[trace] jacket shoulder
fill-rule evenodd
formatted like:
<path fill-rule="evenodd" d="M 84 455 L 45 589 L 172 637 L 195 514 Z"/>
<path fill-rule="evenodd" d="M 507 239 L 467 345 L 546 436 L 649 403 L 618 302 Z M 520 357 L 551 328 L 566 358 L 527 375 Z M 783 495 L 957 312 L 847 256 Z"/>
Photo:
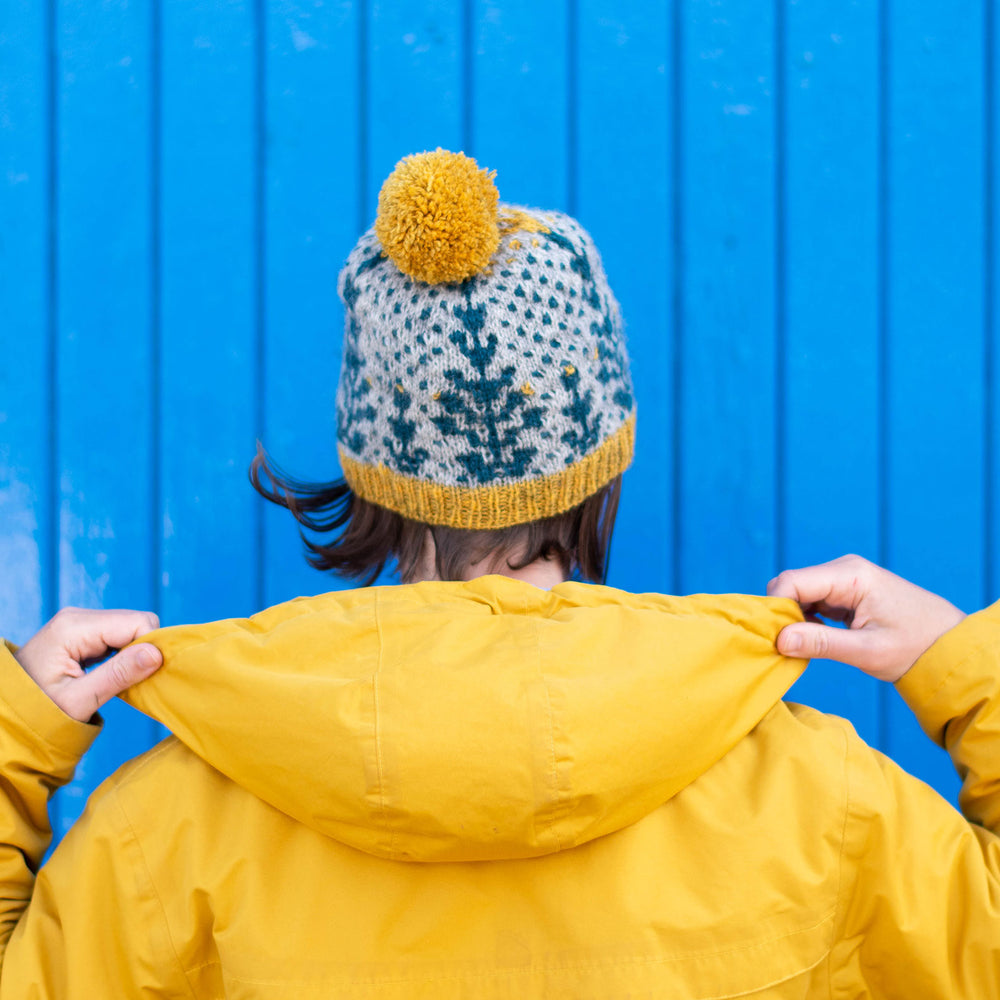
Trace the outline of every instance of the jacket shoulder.
<path fill-rule="evenodd" d="M 169 736 L 150 749 L 123 764 L 106 781 L 107 791 L 114 789 L 119 796 L 129 800 L 142 796 L 147 789 L 155 786 L 160 793 L 174 781 L 182 776 L 190 780 L 212 783 L 220 779 L 227 780 L 174 736 Z"/>
<path fill-rule="evenodd" d="M 177 850 L 184 831 L 225 828 L 249 820 L 249 814 L 262 811 L 278 815 L 287 823 L 288 818 L 254 796 L 204 760 L 174 736 L 170 736 L 152 748 L 120 767 L 96 793 L 113 794 L 138 838 L 148 844 L 168 843 L 168 851 Z"/>

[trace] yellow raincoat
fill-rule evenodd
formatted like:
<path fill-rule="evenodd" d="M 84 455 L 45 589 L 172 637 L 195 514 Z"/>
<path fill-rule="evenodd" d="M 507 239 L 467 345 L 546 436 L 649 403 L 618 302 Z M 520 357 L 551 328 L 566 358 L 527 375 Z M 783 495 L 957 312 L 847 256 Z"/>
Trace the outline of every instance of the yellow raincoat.
<path fill-rule="evenodd" d="M 0 919 L 4 944 L 0 998 L 522 998 L 990 998 L 1000 993 L 1000 611 L 973 615 L 936 644 L 899 684 L 930 735 L 946 742 L 964 779 L 964 818 L 926 787 L 861 742 L 847 723 L 780 700 L 803 666 L 774 653 L 773 638 L 799 611 L 791 602 L 737 596 L 672 598 L 565 583 L 548 592 L 506 578 L 486 577 L 464 584 L 433 583 L 334 594 L 292 602 L 248 619 L 161 630 L 153 635 L 166 665 L 128 698 L 177 734 L 120 770 L 93 795 L 84 816 L 34 879 L 49 836 L 44 808 L 50 788 L 67 779 L 97 728 L 69 721 L 0 650 Z"/>

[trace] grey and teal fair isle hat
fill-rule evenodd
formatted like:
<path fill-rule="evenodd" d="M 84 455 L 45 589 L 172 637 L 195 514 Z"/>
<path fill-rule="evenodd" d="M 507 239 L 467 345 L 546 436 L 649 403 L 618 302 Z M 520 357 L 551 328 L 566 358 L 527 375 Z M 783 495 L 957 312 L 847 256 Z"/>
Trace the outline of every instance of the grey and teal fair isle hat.
<path fill-rule="evenodd" d="M 467 156 L 441 150 L 404 157 L 382 188 L 375 227 L 363 235 L 340 274 L 339 291 L 346 308 L 344 356 L 337 397 L 339 453 L 344 477 L 356 495 L 419 522 L 469 529 L 497 529 L 557 515 L 581 504 L 629 466 L 634 448 L 635 406 L 619 308 L 610 289 L 595 245 L 579 224 L 565 214 L 500 204 L 493 176 Z"/>

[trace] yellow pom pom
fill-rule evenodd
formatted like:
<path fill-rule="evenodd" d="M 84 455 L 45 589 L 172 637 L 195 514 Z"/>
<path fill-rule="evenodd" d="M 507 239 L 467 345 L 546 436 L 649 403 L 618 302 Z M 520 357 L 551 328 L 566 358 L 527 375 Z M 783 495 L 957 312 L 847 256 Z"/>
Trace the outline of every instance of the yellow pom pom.
<path fill-rule="evenodd" d="M 479 168 L 475 160 L 460 153 L 439 150 L 407 156 L 400 161 L 380 191 L 375 233 L 385 253 L 401 271 L 421 281 L 433 284 L 461 281 L 484 270 L 499 246 L 498 193 L 493 181 L 495 173 Z"/>

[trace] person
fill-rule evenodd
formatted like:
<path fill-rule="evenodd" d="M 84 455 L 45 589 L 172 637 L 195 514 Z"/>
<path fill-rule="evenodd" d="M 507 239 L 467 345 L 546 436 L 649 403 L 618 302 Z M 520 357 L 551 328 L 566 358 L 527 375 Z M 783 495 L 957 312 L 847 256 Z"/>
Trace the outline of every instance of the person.
<path fill-rule="evenodd" d="M 491 176 L 466 158 L 442 151 L 404 160 L 383 189 L 376 228 L 362 237 L 340 277 L 347 318 L 337 412 L 342 482 L 295 482 L 258 454 L 253 483 L 321 537 L 306 541 L 313 564 L 371 583 L 392 562 L 405 584 L 362 588 L 292 601 L 245 619 L 160 629 L 142 613 L 64 610 L 21 648 L 0 648 L 0 943 L 0 997 L 508 996 L 995 996 L 1000 985 L 1000 800 L 996 781 L 1000 610 L 971 615 L 855 556 L 777 576 L 765 597 L 636 595 L 602 586 L 621 477 L 632 457 L 635 411 L 619 313 L 591 239 L 569 217 L 499 204 Z M 811 655 L 834 656 L 896 684 L 932 737 L 947 745 L 963 778 L 962 814 L 857 738 L 848 723 L 781 700 Z M 46 803 L 100 730 L 95 711 L 115 693 L 167 724 L 175 735 L 120 770 L 94 793 L 82 818 L 39 871 L 48 839 Z M 88 673 L 87 661 L 125 647 Z"/>

